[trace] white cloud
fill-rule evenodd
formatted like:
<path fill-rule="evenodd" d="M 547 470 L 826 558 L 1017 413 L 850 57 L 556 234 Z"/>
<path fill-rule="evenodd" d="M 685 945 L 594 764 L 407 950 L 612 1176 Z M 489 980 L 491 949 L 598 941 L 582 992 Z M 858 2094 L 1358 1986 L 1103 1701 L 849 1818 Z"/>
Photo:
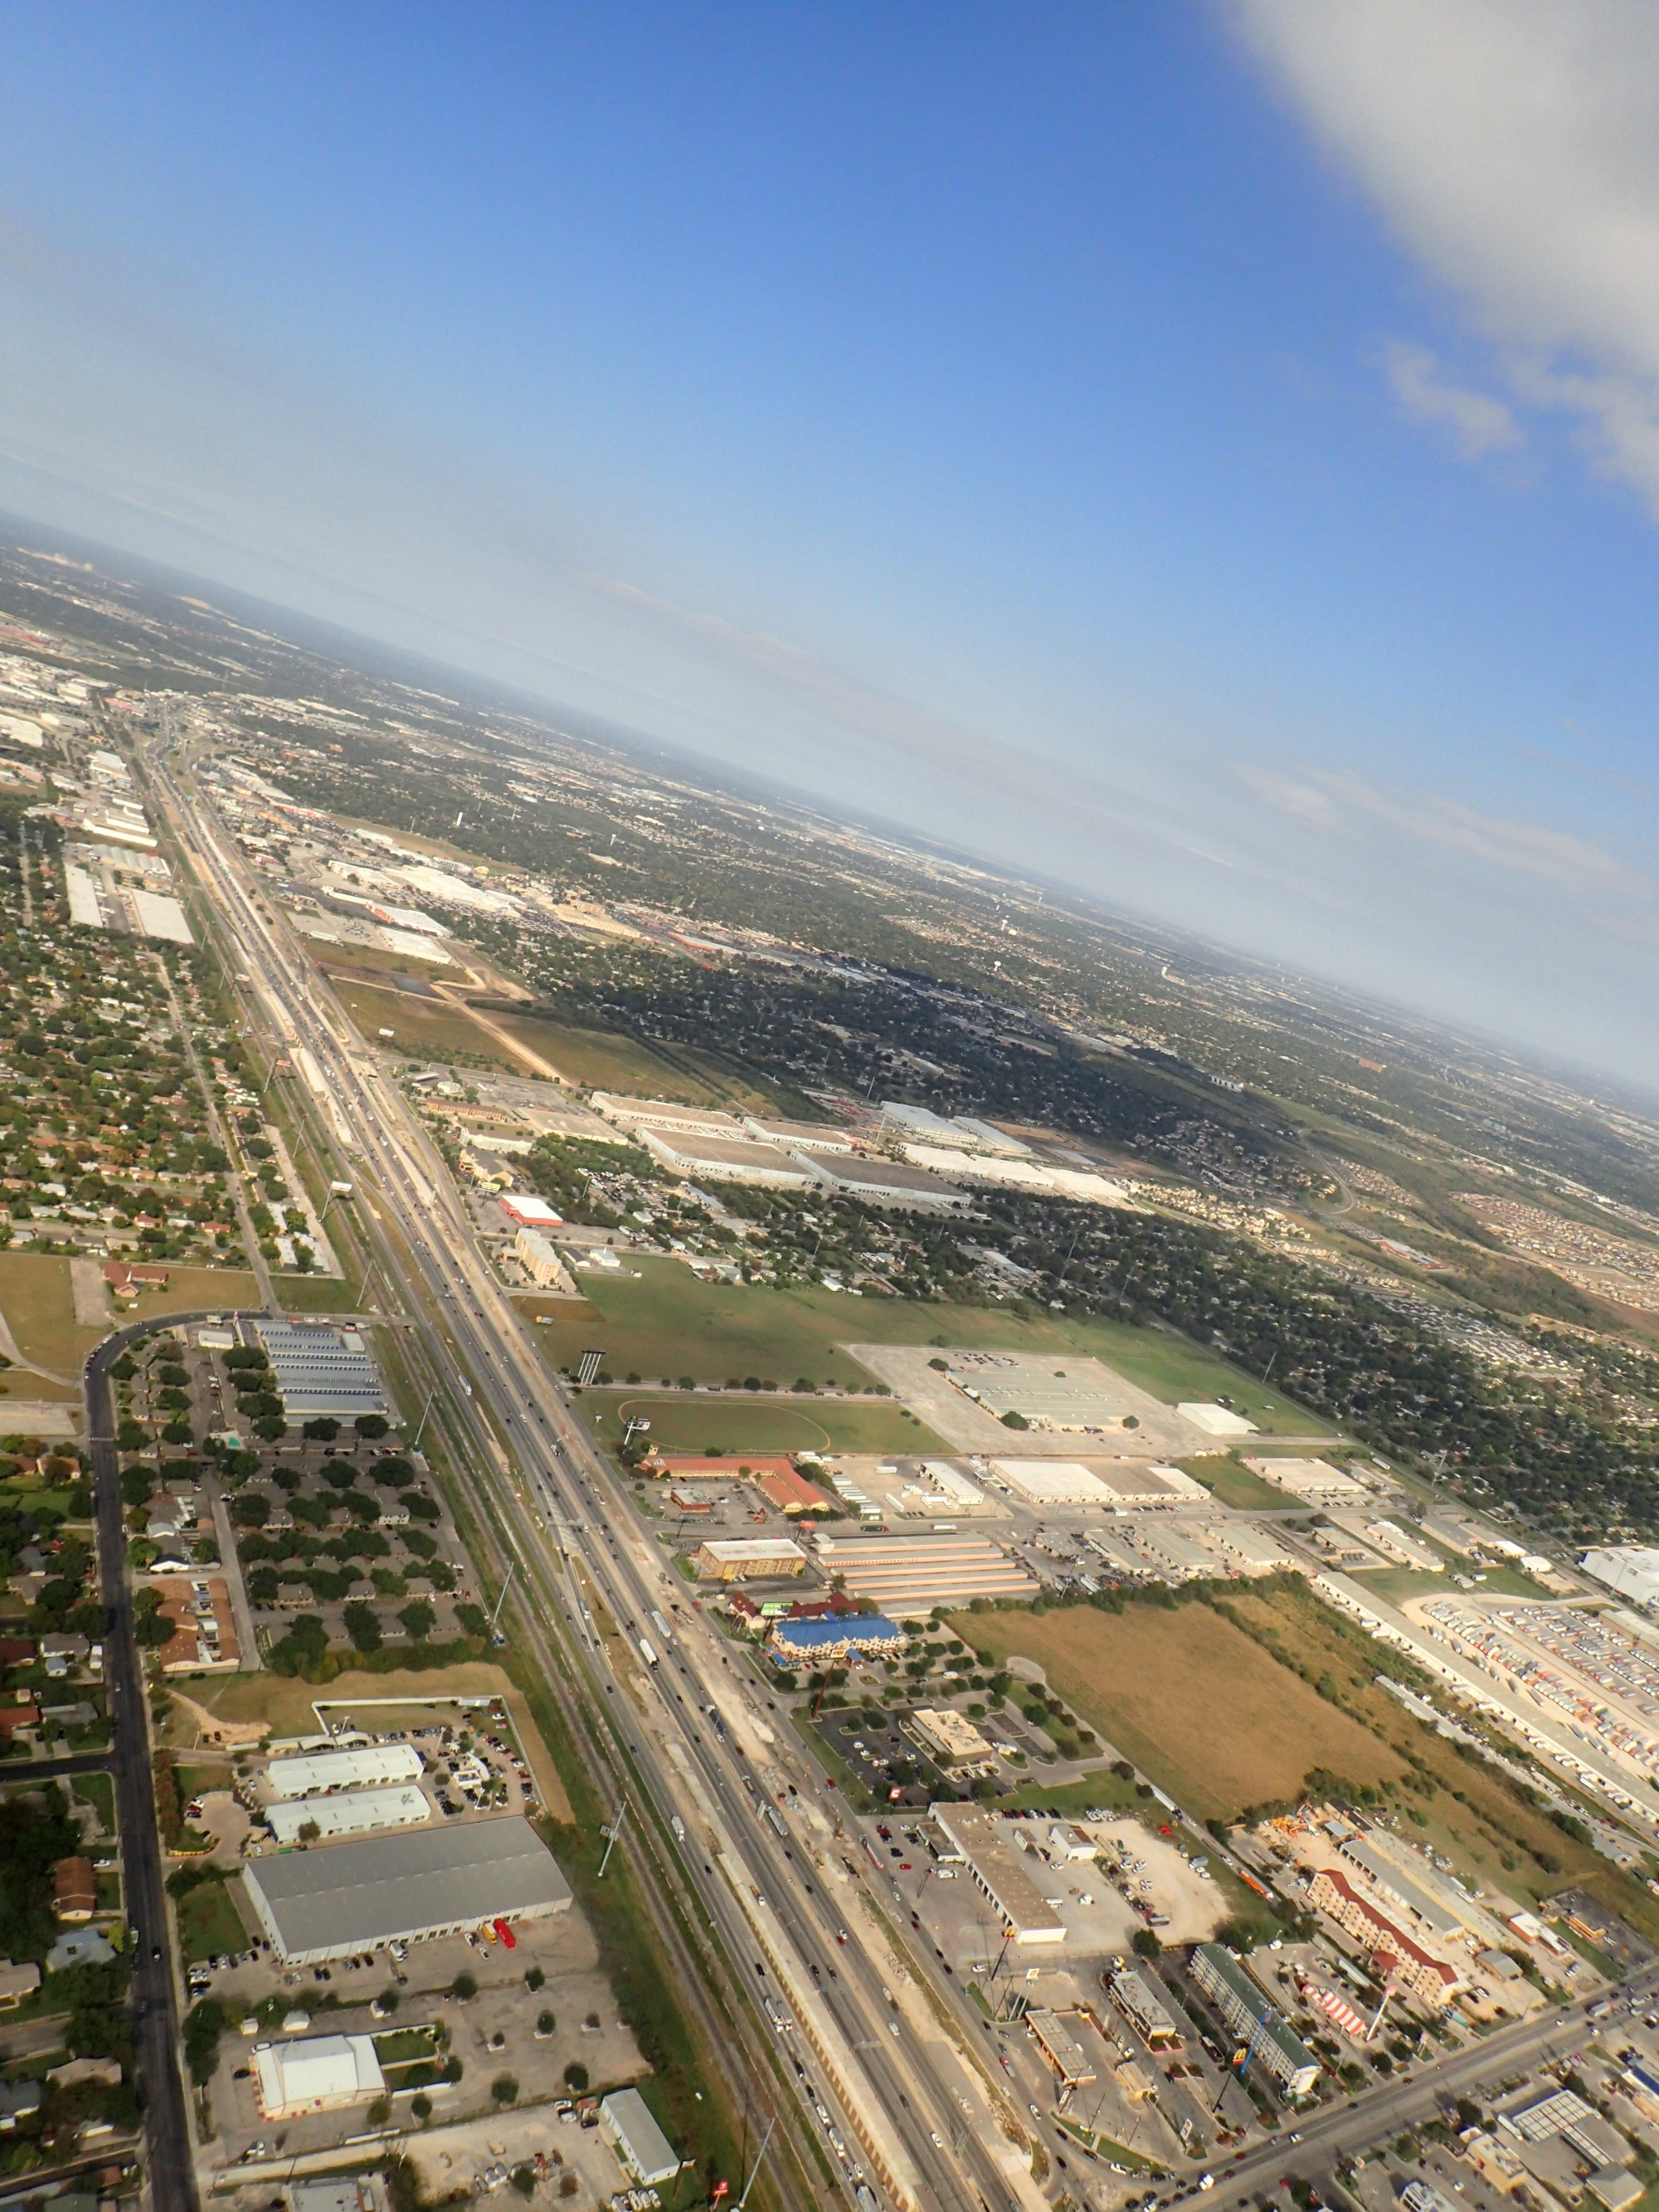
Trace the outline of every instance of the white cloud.
<path fill-rule="evenodd" d="M 1357 838 L 1380 830 L 1409 846 L 1457 854 L 1481 868 L 1544 884 L 1564 894 L 1637 908 L 1650 908 L 1659 895 L 1659 884 L 1591 840 L 1525 820 L 1486 813 L 1431 792 L 1391 792 L 1351 773 L 1310 770 L 1293 777 L 1248 766 L 1238 772 L 1247 787 L 1273 809 L 1327 835 Z"/>
<path fill-rule="evenodd" d="M 1490 340 L 1517 398 L 1578 417 L 1600 469 L 1636 488 L 1659 518 L 1659 9 L 1604 0 L 1232 0 L 1249 40 L 1334 159 L 1370 194 L 1404 245 L 1461 298 Z M 1461 427 L 1448 404 L 1439 418 Z"/>
<path fill-rule="evenodd" d="M 1441 375 L 1436 356 L 1425 349 L 1399 343 L 1390 347 L 1385 362 L 1389 382 L 1405 412 L 1415 421 L 1443 425 L 1450 430 L 1462 456 L 1473 459 L 1493 452 L 1511 449 L 1523 441 L 1523 434 L 1510 408 L 1491 395 L 1451 383 Z"/>

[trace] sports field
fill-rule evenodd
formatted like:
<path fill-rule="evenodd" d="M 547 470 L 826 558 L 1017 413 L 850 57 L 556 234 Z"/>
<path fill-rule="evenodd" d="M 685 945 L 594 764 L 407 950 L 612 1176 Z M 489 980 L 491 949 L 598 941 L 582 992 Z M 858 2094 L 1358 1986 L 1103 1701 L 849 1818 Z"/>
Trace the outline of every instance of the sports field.
<path fill-rule="evenodd" d="M 867 1453 L 942 1453 L 946 1448 L 934 1433 L 891 1400 L 778 1399 L 769 1395 L 704 1396 L 587 1392 L 578 1401 L 579 1410 L 602 1442 L 619 1445 L 628 1418 L 648 1419 L 653 1445 L 666 1451 L 783 1453 L 808 1449 Z"/>
<path fill-rule="evenodd" d="M 797 1382 L 861 1385 L 871 1379 L 839 1346 L 845 1340 L 919 1346 L 934 1344 L 1097 1357 L 1166 1403 L 1225 1395 L 1266 1432 L 1301 1435 L 1330 1433 L 1322 1424 L 1216 1356 L 1164 1331 L 1057 1316 L 1021 1316 L 1003 1309 L 877 1297 L 854 1298 L 818 1287 L 786 1290 L 700 1281 L 678 1261 L 637 1258 L 638 1279 L 581 1278 L 588 1295 L 581 1304 L 545 1302 L 550 1318 L 535 1330 L 554 1366 L 574 1365 L 585 1348 L 602 1348 L 613 1376 L 719 1382 L 757 1377 L 787 1389 Z"/>
<path fill-rule="evenodd" d="M 1399 1779 L 1407 1770 L 1398 1756 L 1210 1607 L 1194 1601 L 1170 1609 L 1136 1605 L 1116 1615 L 1082 1607 L 1034 1613 L 959 1614 L 953 1626 L 972 1647 L 997 1655 L 1024 1654 L 1043 1665 L 1050 1685 L 1098 1732 L 1195 1815 L 1229 1818 L 1247 1806 L 1296 1797 L 1310 1770 L 1322 1767 L 1358 1784 Z"/>

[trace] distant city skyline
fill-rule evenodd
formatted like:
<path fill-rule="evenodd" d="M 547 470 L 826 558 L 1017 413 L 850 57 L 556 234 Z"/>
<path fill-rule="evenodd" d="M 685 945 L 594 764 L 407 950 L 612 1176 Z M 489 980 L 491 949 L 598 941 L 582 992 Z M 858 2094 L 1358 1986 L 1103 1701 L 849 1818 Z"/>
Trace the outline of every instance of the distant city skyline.
<path fill-rule="evenodd" d="M 633 730 L 1218 941 L 1645 1086 L 1659 1086 L 1654 705 L 1659 672 L 1659 21 L 1563 0 L 1242 0 L 1209 9 L 580 9 L 380 18 L 304 6 L 240 21 L 184 6 L 87 20 L 14 14 L 0 97 L 0 507 Z"/>

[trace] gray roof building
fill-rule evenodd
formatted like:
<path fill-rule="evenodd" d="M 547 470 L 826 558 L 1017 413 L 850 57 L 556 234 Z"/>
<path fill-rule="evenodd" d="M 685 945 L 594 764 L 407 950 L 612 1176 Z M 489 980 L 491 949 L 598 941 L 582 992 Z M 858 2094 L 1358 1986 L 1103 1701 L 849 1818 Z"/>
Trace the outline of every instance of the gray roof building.
<path fill-rule="evenodd" d="M 551 1855 L 521 1816 L 505 1816 L 316 1848 L 255 1861 L 244 1869 L 245 1887 L 276 1954 L 293 1964 L 314 1964 L 396 1941 L 407 1942 L 481 1925 L 497 1917 L 515 1920 L 546 1917 L 569 1908 L 573 1893 Z"/>

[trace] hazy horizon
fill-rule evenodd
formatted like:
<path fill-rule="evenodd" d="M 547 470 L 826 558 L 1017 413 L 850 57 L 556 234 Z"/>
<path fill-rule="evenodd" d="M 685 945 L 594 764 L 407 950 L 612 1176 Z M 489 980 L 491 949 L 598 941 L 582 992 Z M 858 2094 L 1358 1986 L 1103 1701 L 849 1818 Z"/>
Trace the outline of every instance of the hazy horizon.
<path fill-rule="evenodd" d="M 22 518 L 605 722 L 1255 958 L 1658 1093 L 1651 585 L 1659 494 L 1659 31 L 1626 10 L 1540 0 L 1367 0 L 1337 12 L 1295 0 L 1098 17 L 1091 11 L 677 15 L 640 5 L 532 22 L 505 9 L 397 27 L 304 6 L 257 27 L 166 6 L 143 23 L 16 18 L 0 137 L 0 501 Z"/>

